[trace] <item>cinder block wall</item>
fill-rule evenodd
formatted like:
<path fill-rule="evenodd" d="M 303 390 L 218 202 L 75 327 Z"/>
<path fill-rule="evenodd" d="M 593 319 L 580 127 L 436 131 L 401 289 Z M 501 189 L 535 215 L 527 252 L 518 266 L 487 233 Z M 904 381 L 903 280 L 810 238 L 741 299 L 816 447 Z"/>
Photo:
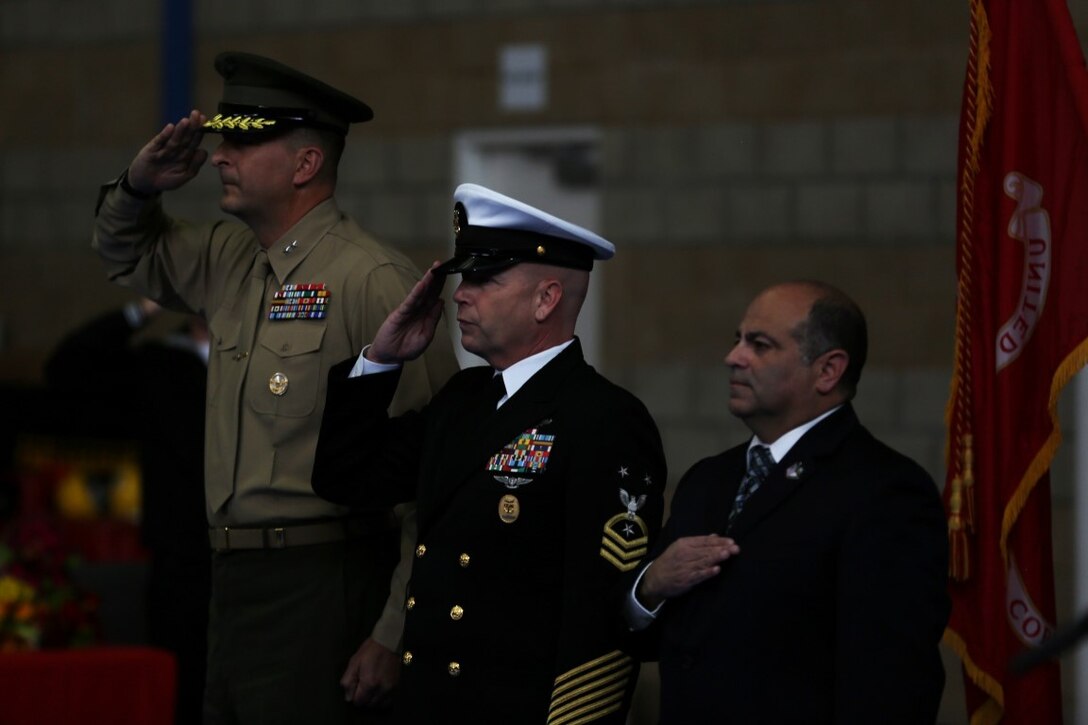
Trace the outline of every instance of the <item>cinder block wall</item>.
<path fill-rule="evenodd" d="M 694 460 L 744 439 L 745 431 L 727 414 L 724 357 L 745 304 L 763 286 L 786 278 L 815 277 L 837 283 L 858 299 L 870 318 L 872 350 L 856 406 L 875 433 L 919 460 L 941 482 L 944 414 L 952 355 L 956 129 L 966 52 L 967 2 L 874 3 L 869 0 L 317 0 L 287 2 L 198 0 L 196 6 L 195 104 L 213 109 L 221 84 L 211 67 L 214 54 L 228 48 L 268 54 L 302 67 L 364 98 L 377 109 L 377 120 L 352 132 L 341 172 L 340 202 L 364 224 L 424 265 L 447 250 L 452 138 L 462 130 L 582 124 L 601 129 L 603 231 L 621 250 L 604 275 L 604 371 L 643 397 L 666 438 L 672 484 Z M 89 315 L 128 298 L 105 282 L 87 245 L 96 186 L 120 171 L 158 127 L 158 6 L 145 0 L 7 0 L 0 5 L 0 93 L 7 103 L 0 130 L 0 381 L 36 383 L 41 362 L 62 333 Z M 549 105 L 538 113 L 513 113 L 496 108 L 497 56 L 502 44 L 540 42 L 549 49 Z M 1054 476 L 1060 615 L 1069 612 L 1070 536 L 1068 466 L 1061 460 Z M 219 189 L 214 175 L 207 173 L 168 201 L 173 214 L 198 218 L 213 216 Z M 957 673 L 950 660 L 950 689 L 941 721 L 963 721 Z M 1070 6 L 1084 38 L 1088 0 L 1075 0 Z"/>

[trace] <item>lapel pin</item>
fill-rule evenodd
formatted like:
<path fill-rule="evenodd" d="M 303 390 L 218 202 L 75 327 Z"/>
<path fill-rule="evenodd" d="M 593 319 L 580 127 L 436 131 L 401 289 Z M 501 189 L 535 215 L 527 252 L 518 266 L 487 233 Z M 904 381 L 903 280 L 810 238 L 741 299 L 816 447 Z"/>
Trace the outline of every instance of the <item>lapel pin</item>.
<path fill-rule="evenodd" d="M 790 480 L 799 480 L 804 474 L 804 467 L 801 462 L 797 462 L 788 467 L 785 473 L 785 477 Z"/>

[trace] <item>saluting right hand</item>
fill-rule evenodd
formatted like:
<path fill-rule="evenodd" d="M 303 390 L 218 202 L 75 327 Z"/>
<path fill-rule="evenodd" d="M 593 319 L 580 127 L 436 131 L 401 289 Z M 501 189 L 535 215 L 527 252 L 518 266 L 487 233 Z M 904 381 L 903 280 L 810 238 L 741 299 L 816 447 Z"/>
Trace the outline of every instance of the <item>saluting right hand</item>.
<path fill-rule="evenodd" d="M 178 188 L 193 178 L 208 157 L 208 152 L 200 148 L 203 135 L 202 127 L 206 117 L 199 110 L 192 110 L 188 116 L 173 124 L 168 124 L 140 150 L 129 166 L 127 178 L 128 183 L 135 191 L 149 195 Z"/>
<path fill-rule="evenodd" d="M 405 362 L 419 357 L 431 342 L 442 314 L 443 304 L 440 295 L 446 276 L 435 275 L 434 270 L 440 263 L 435 261 L 400 305 L 393 310 L 379 329 L 366 352 L 366 357 L 373 362 L 388 364 Z"/>

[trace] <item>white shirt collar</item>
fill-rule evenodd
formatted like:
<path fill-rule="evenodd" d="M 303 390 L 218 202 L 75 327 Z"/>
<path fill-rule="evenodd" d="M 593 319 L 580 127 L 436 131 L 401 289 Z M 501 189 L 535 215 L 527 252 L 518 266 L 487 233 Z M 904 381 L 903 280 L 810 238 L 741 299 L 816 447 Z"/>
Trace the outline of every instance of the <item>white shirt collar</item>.
<path fill-rule="evenodd" d="M 506 396 L 499 401 L 499 407 L 518 391 L 521 387 L 547 364 L 555 358 L 573 342 L 573 337 L 572 339 L 523 359 L 517 362 L 500 372 L 507 392 Z"/>
<path fill-rule="evenodd" d="M 768 446 L 775 463 L 782 460 L 801 437 L 821 421 L 842 407 L 838 405 L 815 418 L 789 431 L 770 444 L 761 441 L 757 436 L 753 436 L 749 444 L 749 451 L 753 446 L 760 445 Z"/>

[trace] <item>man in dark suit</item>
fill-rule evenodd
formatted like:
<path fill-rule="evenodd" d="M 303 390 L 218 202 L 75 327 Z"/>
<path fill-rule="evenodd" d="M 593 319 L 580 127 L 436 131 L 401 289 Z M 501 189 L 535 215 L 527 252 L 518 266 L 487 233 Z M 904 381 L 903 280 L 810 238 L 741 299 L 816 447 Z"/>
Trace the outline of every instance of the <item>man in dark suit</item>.
<path fill-rule="evenodd" d="M 594 259 L 611 258 L 614 247 L 596 234 L 483 187 L 465 183 L 455 191 L 456 257 L 430 269 L 359 357 L 332 369 L 312 480 L 317 493 L 340 503 L 382 505 L 416 497 L 419 535 L 408 597 L 401 684 L 394 703 L 398 723 L 624 723 L 638 672 L 619 610 L 626 592 L 622 575 L 636 567 L 660 525 L 665 468 L 659 433 L 641 401 L 601 376 L 585 362 L 574 330 Z M 463 275 L 453 296 L 464 347 L 489 363 L 456 374 L 421 413 L 389 419 L 384 411 L 396 387 L 400 363 L 418 356 L 428 345 L 441 315 L 440 289 L 446 273 Z"/>
<path fill-rule="evenodd" d="M 861 310 L 843 292 L 822 283 L 798 282 L 773 286 L 757 296 L 747 309 L 726 362 L 730 370 L 730 409 L 755 434 L 749 442 L 695 464 L 680 481 L 663 534 L 632 589 L 626 612 L 634 629 L 654 625 L 659 642 L 662 723 L 934 723 L 945 679 L 937 648 L 950 610 L 946 592 L 947 544 L 945 520 L 935 483 L 917 464 L 876 440 L 859 422 L 851 406 L 866 355 L 867 331 Z"/>

